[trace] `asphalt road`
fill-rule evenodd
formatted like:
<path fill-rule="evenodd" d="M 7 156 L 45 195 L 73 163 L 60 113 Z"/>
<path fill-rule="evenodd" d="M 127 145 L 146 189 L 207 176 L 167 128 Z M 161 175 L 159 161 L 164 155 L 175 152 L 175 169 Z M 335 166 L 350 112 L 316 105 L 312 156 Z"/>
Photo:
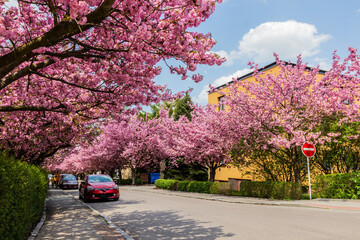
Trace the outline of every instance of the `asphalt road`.
<path fill-rule="evenodd" d="M 92 202 L 89 205 L 111 219 L 113 223 L 122 229 L 135 239 L 202 239 L 206 240 L 217 239 L 234 239 L 239 240 L 244 239 L 249 240 L 254 239 L 281 240 L 320 239 L 333 240 L 360 239 L 360 211 L 332 209 L 324 209 L 305 207 L 291 207 L 258 205 L 231 203 L 199 199 L 188 197 L 172 196 L 159 191 L 159 193 L 135 191 L 131 189 L 120 189 L 121 193 L 120 200 L 116 202 L 112 201 Z M 75 190 L 66 190 L 75 197 L 79 194 Z"/>

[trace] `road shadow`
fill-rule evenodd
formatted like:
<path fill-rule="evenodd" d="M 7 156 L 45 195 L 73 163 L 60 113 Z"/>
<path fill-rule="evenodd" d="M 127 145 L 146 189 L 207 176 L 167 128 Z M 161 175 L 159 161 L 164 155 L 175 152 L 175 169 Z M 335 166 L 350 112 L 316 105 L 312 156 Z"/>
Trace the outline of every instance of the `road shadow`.
<path fill-rule="evenodd" d="M 224 239 L 233 237 L 234 233 L 224 233 L 221 227 L 204 227 L 205 222 L 196 221 L 192 219 L 186 219 L 178 214 L 174 211 L 135 211 L 130 213 L 122 213 L 111 216 L 112 222 L 130 234 L 136 239 L 152 239 L 187 239 L 208 240 L 212 240 L 221 238 Z"/>

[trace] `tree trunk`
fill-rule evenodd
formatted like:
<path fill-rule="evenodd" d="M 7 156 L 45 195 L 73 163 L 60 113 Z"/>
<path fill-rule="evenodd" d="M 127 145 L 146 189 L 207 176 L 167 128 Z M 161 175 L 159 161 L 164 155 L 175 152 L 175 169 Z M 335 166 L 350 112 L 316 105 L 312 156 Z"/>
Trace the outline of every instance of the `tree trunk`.
<path fill-rule="evenodd" d="M 132 185 L 136 185 L 136 168 L 131 168 L 132 178 Z"/>
<path fill-rule="evenodd" d="M 209 176 L 209 180 L 210 182 L 214 182 L 215 180 L 215 175 L 217 167 L 213 165 L 212 164 L 209 168 L 210 175 Z"/>
<path fill-rule="evenodd" d="M 166 168 L 166 161 L 164 160 L 163 159 L 160 163 L 160 177 L 158 178 L 163 179 L 165 178 L 165 174 L 164 172 Z"/>

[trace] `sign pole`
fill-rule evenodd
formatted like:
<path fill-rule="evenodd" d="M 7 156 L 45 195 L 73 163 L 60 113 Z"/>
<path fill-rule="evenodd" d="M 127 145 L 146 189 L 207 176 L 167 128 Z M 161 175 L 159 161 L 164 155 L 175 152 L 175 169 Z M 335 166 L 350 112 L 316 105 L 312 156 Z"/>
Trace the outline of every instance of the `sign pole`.
<path fill-rule="evenodd" d="M 308 174 L 309 188 L 309 192 L 310 200 L 312 199 L 311 186 L 310 174 L 309 157 L 313 157 L 315 154 L 316 150 L 315 146 L 306 142 L 305 142 L 302 147 L 302 151 L 303 153 L 307 158 L 307 164 Z"/>
<path fill-rule="evenodd" d="M 309 161 L 309 157 L 307 157 L 307 161 L 308 175 L 309 188 L 309 192 L 310 200 L 312 199 L 312 196 L 311 193 L 312 195 L 311 191 L 312 193 L 311 189 L 311 185 L 310 174 Z"/>

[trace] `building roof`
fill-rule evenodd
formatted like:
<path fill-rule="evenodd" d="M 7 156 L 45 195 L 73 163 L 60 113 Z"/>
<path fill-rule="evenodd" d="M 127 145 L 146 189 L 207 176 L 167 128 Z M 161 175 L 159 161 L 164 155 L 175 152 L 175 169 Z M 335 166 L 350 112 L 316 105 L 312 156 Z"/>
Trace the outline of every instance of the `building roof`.
<path fill-rule="evenodd" d="M 262 68 L 261 68 L 257 71 L 261 72 L 265 71 L 274 67 L 278 65 L 279 65 L 276 61 L 267 65 Z M 237 81 L 239 81 L 247 78 L 252 76 L 254 72 L 255 71 L 253 71 L 249 73 L 244 75 L 237 78 Z M 231 81 L 227 83 L 226 83 L 214 88 L 215 89 L 219 89 L 233 83 L 235 81 Z M 287 65 L 289 65 L 296 66 L 297 64 L 289 62 L 284 61 L 280 61 L 283 62 Z M 325 74 L 327 71 L 319 69 L 319 73 L 321 74 Z M 308 70 L 312 70 L 313 68 L 307 66 L 306 69 Z M 208 91 L 208 93 L 211 93 L 211 91 Z"/>

